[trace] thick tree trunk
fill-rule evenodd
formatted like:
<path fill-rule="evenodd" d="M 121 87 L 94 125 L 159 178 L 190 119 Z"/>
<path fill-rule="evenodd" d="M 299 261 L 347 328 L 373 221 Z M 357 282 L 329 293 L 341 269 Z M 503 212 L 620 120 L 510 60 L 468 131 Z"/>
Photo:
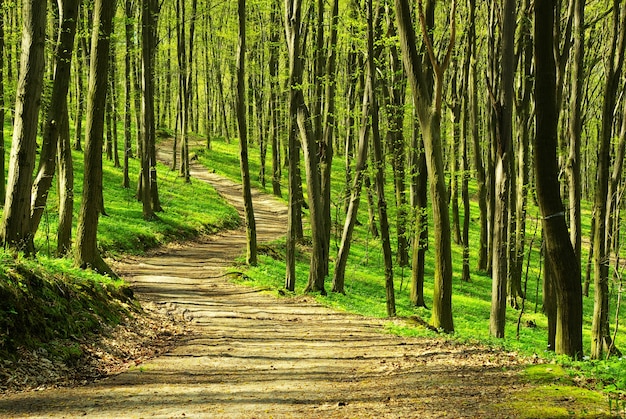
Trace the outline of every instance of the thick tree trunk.
<path fill-rule="evenodd" d="M 46 5 L 36 0 L 24 0 L 22 11 L 22 39 L 20 69 L 16 98 L 12 143 L 4 210 L 0 230 L 0 241 L 7 247 L 17 250 L 23 250 L 29 255 L 34 253 L 33 233 L 30 227 L 31 215 L 31 192 L 36 153 L 36 140 L 43 79 L 46 14 Z"/>
<path fill-rule="evenodd" d="M 437 61 L 428 35 L 433 27 L 426 24 L 420 5 L 420 14 L 424 36 L 428 46 L 431 65 L 434 69 L 435 77 L 434 90 L 433 84 L 426 76 L 426 72 L 422 67 L 422 57 L 417 53 L 415 36 L 408 0 L 395 0 L 396 13 L 405 67 L 411 86 L 423 136 L 427 167 L 429 176 L 433 218 L 435 250 L 435 263 L 433 304 L 431 324 L 435 327 L 451 333 L 454 329 L 452 315 L 452 265 L 451 236 L 441 139 L 441 110 L 444 72 L 449 63 L 455 36 L 454 15 L 456 4 L 452 5 L 451 38 L 447 54 L 443 64 Z M 434 14 L 434 2 L 429 1 L 426 9 L 430 20 Z"/>
<path fill-rule="evenodd" d="M 43 137 L 38 172 L 32 188 L 31 231 L 33 237 L 37 230 L 47 202 L 48 195 L 56 169 L 57 149 L 60 128 L 64 123 L 63 118 L 68 117 L 65 106 L 71 75 L 71 65 L 77 18 L 80 0 L 61 0 L 60 5 L 60 27 L 55 52 L 55 59 L 54 82 L 44 127 Z"/>
<path fill-rule="evenodd" d="M 99 215 L 103 206 L 102 197 L 102 154 L 105 108 L 107 94 L 110 36 L 116 1 L 96 0 L 94 6 L 94 20 L 91 53 L 90 78 L 87 106 L 86 139 L 84 159 L 84 176 L 82 200 L 77 227 L 75 262 L 80 268 L 91 268 L 103 274 L 115 275 L 110 268 L 102 258 L 97 247 L 97 229 Z"/>
<path fill-rule="evenodd" d="M 555 347 L 556 354 L 565 354 L 575 358 L 581 357 L 583 353 L 582 340 L 582 292 L 579 267 L 576 262 L 576 257 L 568 232 L 563 204 L 561 200 L 557 156 L 557 130 L 558 116 L 556 82 L 556 65 L 552 45 L 556 1 L 543 1 L 535 4 L 535 47 L 536 83 L 535 96 L 537 121 L 534 147 L 535 151 L 535 168 L 537 187 L 537 199 L 543 218 L 543 230 L 545 238 L 546 260 L 548 260 L 555 291 L 557 305 Z"/>

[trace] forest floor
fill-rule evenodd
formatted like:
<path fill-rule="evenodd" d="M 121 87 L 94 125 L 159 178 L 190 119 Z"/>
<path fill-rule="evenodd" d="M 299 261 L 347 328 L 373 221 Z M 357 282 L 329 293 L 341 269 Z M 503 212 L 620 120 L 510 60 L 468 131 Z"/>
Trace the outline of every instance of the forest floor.
<path fill-rule="evenodd" d="M 524 379 L 521 372 L 527 361 L 513 354 L 439 338 L 404 338 L 385 333 L 386 320 L 350 315 L 323 307 L 308 297 L 278 297 L 261 289 L 248 288 L 234 284 L 228 272 L 245 249 L 245 230 L 239 229 L 156 250 L 143 257 L 131 257 L 115 266 L 116 271 L 131 283 L 139 299 L 185 320 L 187 332 L 178 334 L 176 346 L 155 359 L 136 362 L 127 371 L 84 385 L 7 394 L 0 397 L 0 417 L 121 417 L 326 418 L 388 417 L 421 418 L 511 418 L 520 417 L 520 402 L 533 386 Z M 269 196 L 254 192 L 254 204 L 259 242 L 268 241 L 285 234 L 288 213 L 285 205 Z M 212 183 L 221 194 L 241 211 L 243 207 L 240 186 L 193 165 L 192 177 Z M 568 406 L 569 413 L 587 411 L 586 417 L 603 417 L 604 413 L 589 406 L 576 406 L 576 399 L 564 397 L 553 403 Z"/>

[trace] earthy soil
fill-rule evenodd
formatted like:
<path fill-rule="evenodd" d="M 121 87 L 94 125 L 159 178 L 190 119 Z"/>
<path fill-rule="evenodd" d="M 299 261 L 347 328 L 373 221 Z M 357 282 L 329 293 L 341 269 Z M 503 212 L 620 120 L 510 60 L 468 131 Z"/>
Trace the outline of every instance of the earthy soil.
<path fill-rule="evenodd" d="M 517 417 L 516 412 L 505 407 L 516 392 L 526 387 L 517 369 L 521 361 L 516 355 L 497 352 L 487 348 L 464 345 L 442 339 L 402 338 L 385 333 L 385 320 L 363 317 L 332 311 L 305 297 L 278 297 L 261 290 L 234 285 L 226 272 L 245 248 L 245 232 L 241 229 L 161 249 L 145 257 L 130 258 L 114 266 L 132 285 L 139 298 L 172 315 L 182 316 L 188 323 L 189 333 L 181 333 L 178 345 L 158 358 L 137 364 L 125 372 L 83 386 L 8 394 L 0 399 L 0 417 L 137 417 L 311 418 L 376 417 L 403 418 L 478 417 L 498 418 Z M 266 241 L 284 235 L 287 223 L 285 205 L 256 191 L 254 201 L 259 241 Z M 240 187 L 195 165 L 192 174 L 195 178 L 209 182 L 238 208 L 242 208 Z"/>

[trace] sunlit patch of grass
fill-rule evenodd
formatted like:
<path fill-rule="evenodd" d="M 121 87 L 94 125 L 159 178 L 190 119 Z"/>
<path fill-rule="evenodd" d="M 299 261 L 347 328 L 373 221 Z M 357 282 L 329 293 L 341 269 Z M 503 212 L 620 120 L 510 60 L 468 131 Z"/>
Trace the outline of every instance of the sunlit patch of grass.
<path fill-rule="evenodd" d="M 131 159 L 129 165 L 130 187 L 126 189 L 122 187 L 122 169 L 113 167 L 113 162 L 103 159 L 104 204 L 106 215 L 100 217 L 98 228 L 98 243 L 101 250 L 108 256 L 118 256 L 122 254 L 137 254 L 170 241 L 184 240 L 203 233 L 210 233 L 221 229 L 235 227 L 240 223 L 238 212 L 232 206 L 224 201 L 211 186 L 199 181 L 186 182 L 162 163 L 157 166 L 158 172 L 159 198 L 164 211 L 157 213 L 157 220 L 147 221 L 143 219 L 142 205 L 136 197 L 139 163 L 137 159 Z M 56 231 L 58 224 L 58 198 L 54 186 L 50 193 L 41 226 L 35 239 L 35 245 L 40 253 L 51 254 L 56 250 Z M 75 163 L 75 188 L 74 223 L 77 222 L 80 206 L 83 174 L 82 153 L 74 151 L 73 155 Z"/>

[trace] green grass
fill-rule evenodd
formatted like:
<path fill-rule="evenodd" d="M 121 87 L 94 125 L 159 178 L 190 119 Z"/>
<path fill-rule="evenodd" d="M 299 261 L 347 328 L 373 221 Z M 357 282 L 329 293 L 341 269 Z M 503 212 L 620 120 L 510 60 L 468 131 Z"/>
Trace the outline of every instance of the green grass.
<path fill-rule="evenodd" d="M 479 240 L 478 207 L 475 197 L 477 185 L 470 183 L 471 204 L 470 251 L 471 283 L 461 282 L 462 246 L 453 245 L 453 313 L 456 331 L 448 338 L 466 342 L 484 344 L 507 351 L 515 351 L 524 356 L 538 356 L 548 362 L 563 360 L 547 350 L 547 321 L 542 311 L 542 288 L 543 266 L 540 267 L 540 226 L 535 236 L 527 275 L 525 261 L 523 282 L 528 290 L 517 338 L 519 311 L 508 306 L 505 339 L 496 339 L 489 336 L 489 320 L 491 300 L 491 277 L 477 271 L 477 249 Z M 315 296 L 319 302 L 339 310 L 382 318 L 386 317 L 384 271 L 381 242 L 372 238 L 367 227 L 367 201 L 362 197 L 359 215 L 360 226 L 356 226 L 346 273 L 345 295 L 332 293 L 326 296 Z M 238 278 L 238 282 L 279 291 L 284 286 L 285 264 L 284 239 L 261 247 L 258 267 L 245 268 L 245 275 Z M 213 141 L 213 151 L 199 151 L 201 162 L 211 169 L 234 180 L 239 180 L 239 169 L 237 160 L 238 146 L 236 142 Z M 409 299 L 411 275 L 410 268 L 399 269 L 396 265 L 394 271 L 397 311 L 399 317 L 419 316 L 428 322 L 431 315 L 430 309 L 413 307 Z M 336 156 L 333 166 L 334 179 L 332 192 L 334 223 L 331 241 L 331 277 L 334 267 L 334 258 L 337 252 L 344 212 L 337 205 L 342 202 L 344 165 L 342 157 Z M 568 369 L 572 374 L 594 379 L 600 386 L 623 385 L 614 378 L 626 373 L 612 365 L 604 376 L 594 373 L 590 369 L 591 362 L 583 361 L 575 366 L 568 363 Z M 434 259 L 434 244 L 431 237 L 427 254 L 425 294 L 427 307 L 432 307 Z M 395 321 L 387 326 L 390 332 L 407 336 L 432 336 L 434 332 L 407 322 L 404 326 Z M 300 248 L 298 253 L 296 293 L 302 293 L 308 277 L 308 258 L 305 248 Z M 593 302 L 593 283 L 589 298 L 584 298 L 584 348 L 589 351 Z M 538 210 L 529 199 L 527 218 L 526 257 L 539 217 Z M 393 187 L 389 172 L 386 193 L 395 251 L 395 220 L 397 210 L 393 204 Z M 583 201 L 583 234 L 588 234 L 591 217 L 591 204 Z M 251 174 L 258 170 L 258 147 L 250 146 Z M 617 335 L 617 347 L 625 346 L 626 334 L 622 328 Z M 615 316 L 615 292 L 613 292 L 610 318 L 612 323 Z M 586 247 L 583 252 L 583 275 L 587 252 Z M 329 278 L 326 289 L 330 289 Z"/>
<path fill-rule="evenodd" d="M 103 327 L 117 324 L 121 319 L 139 311 L 140 307 L 132 298 L 132 292 L 123 280 L 115 280 L 73 267 L 69 259 L 53 259 L 43 256 L 36 259 L 16 257 L 0 249 L 0 359 L 10 359 L 16 356 L 17 347 L 24 346 L 29 348 L 42 346 L 52 353 L 61 353 L 63 360 L 80 357 L 81 353 L 76 343 L 81 337 L 101 331 Z"/>
<path fill-rule="evenodd" d="M 161 164 L 157 165 L 158 173 L 159 196 L 164 211 L 157 214 L 159 219 L 151 221 L 144 220 L 142 214 L 142 204 L 136 200 L 136 192 L 139 169 L 139 160 L 133 159 L 129 163 L 130 189 L 122 188 L 123 173 L 121 168 L 115 168 L 112 162 L 105 159 L 103 165 L 104 203 L 107 215 L 100 217 L 98 229 L 98 246 L 106 256 L 118 257 L 123 254 L 137 254 L 167 242 L 187 239 L 202 233 L 210 233 L 218 230 L 238 226 L 239 218 L 237 211 L 222 199 L 212 187 L 200 181 L 185 183 L 178 173 Z M 58 225 L 58 208 L 56 191 L 53 186 L 48 201 L 48 205 L 35 241 L 39 253 L 50 254 L 56 249 L 56 232 Z M 74 224 L 78 218 L 81 198 L 83 173 L 82 168 L 83 153 L 74 151 L 73 155 L 75 167 L 75 187 Z"/>

